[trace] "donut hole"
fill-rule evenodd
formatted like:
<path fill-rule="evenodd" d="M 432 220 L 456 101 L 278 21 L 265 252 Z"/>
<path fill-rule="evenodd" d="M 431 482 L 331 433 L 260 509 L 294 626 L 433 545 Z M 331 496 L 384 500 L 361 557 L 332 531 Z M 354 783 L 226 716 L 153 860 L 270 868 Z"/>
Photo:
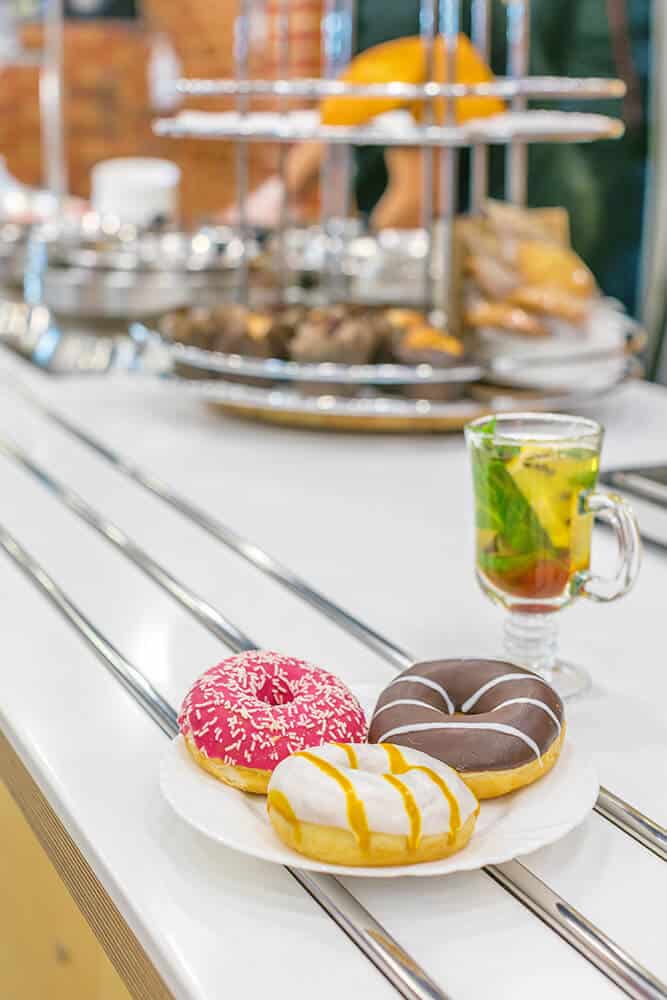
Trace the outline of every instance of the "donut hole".
<path fill-rule="evenodd" d="M 281 706 L 293 702 L 296 695 L 284 678 L 273 676 L 267 676 L 263 684 L 255 693 L 256 698 L 261 701 L 270 706 Z"/>

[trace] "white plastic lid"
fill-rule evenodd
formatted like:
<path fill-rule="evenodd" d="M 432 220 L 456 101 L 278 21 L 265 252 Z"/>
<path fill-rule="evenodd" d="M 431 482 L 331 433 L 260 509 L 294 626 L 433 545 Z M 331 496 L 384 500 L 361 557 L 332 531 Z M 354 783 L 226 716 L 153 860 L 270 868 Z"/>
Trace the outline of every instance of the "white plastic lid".
<path fill-rule="evenodd" d="M 178 191 L 181 174 L 180 168 L 170 161 L 156 158 L 127 157 L 98 162 L 91 170 L 91 203 L 94 210 L 101 215 L 112 215 L 121 221 L 138 225 L 148 225 L 158 218 L 174 221 L 178 214 Z"/>

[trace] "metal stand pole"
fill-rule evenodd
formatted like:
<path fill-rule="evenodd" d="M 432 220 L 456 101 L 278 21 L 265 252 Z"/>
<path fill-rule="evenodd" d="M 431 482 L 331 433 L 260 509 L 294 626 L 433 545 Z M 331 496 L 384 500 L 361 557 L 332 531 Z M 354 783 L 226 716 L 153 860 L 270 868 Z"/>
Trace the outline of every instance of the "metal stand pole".
<path fill-rule="evenodd" d="M 248 233 L 247 210 L 248 184 L 248 144 L 246 138 L 237 138 L 235 149 L 236 185 L 237 208 L 239 231 L 242 247 L 239 263 L 239 279 L 237 289 L 238 302 L 248 305 L 248 269 L 247 246 Z M 247 80 L 248 74 L 250 19 L 250 0 L 239 0 L 239 12 L 235 22 L 234 53 L 236 80 Z M 236 110 L 241 119 L 245 118 L 248 108 L 248 95 L 239 93 L 236 100 Z"/>
<path fill-rule="evenodd" d="M 470 206 L 471 212 L 478 214 L 488 193 L 488 146 L 481 144 L 473 146 L 471 153 Z M 491 39 L 491 13 L 489 0 L 473 0 L 472 7 L 472 41 L 480 55 L 489 66 L 490 63 Z"/>
<path fill-rule="evenodd" d="M 44 17 L 44 32 L 42 62 L 39 84 L 42 142 L 42 160 L 43 182 L 50 192 L 60 199 L 64 197 L 68 190 L 64 137 L 64 125 L 62 107 L 63 81 L 63 0 L 47 0 Z"/>
<path fill-rule="evenodd" d="M 281 262 L 279 279 L 283 295 L 288 279 L 286 264 L 287 250 L 285 232 L 290 223 L 290 212 L 289 197 L 287 192 L 286 173 L 287 145 L 281 142 L 278 147 L 278 169 L 282 189 L 280 209 L 277 230 L 277 241 L 279 257 Z M 281 81 L 289 80 L 290 75 L 289 55 L 290 43 L 289 33 L 290 29 L 290 0 L 280 0 L 278 14 L 277 46 L 278 50 L 277 66 L 278 76 Z M 285 121 L 289 110 L 288 101 L 285 96 L 279 96 L 279 108 Z"/>
<path fill-rule="evenodd" d="M 439 189 L 443 247 L 442 290 L 442 305 L 445 312 L 446 324 L 450 325 L 454 316 L 453 285 L 454 232 L 457 206 L 459 151 L 457 147 L 449 146 L 441 149 L 440 156 Z M 459 26 L 459 0 L 440 0 L 439 22 L 439 30 L 443 43 L 445 55 L 446 79 L 450 82 L 456 81 L 456 68 Z M 456 98 L 448 97 L 445 103 L 445 125 L 452 125 L 456 123 Z"/>
<path fill-rule="evenodd" d="M 422 150 L 422 191 L 421 224 L 425 238 L 425 249 L 423 267 L 423 309 L 428 313 L 433 307 L 434 298 L 433 277 L 434 220 L 435 215 L 433 194 L 434 180 L 434 149 L 430 146 L 424 146 Z M 434 80 L 434 43 L 437 17 L 436 0 L 420 0 L 420 33 L 425 52 L 426 78 L 429 82 Z M 433 124 L 435 120 L 433 98 L 423 101 L 423 122 L 425 126 Z"/>
<path fill-rule="evenodd" d="M 350 216 L 352 180 L 352 148 L 345 145 L 327 145 L 321 171 L 321 223 L 327 247 L 325 258 L 325 278 L 330 298 L 335 300 L 344 294 L 343 278 L 340 266 L 340 260 L 344 250 L 345 234 L 344 221 Z M 354 20 L 356 5 L 354 0 L 326 0 L 324 19 L 322 23 L 323 75 L 328 79 L 335 78 L 348 65 L 353 53 Z"/>
<path fill-rule="evenodd" d="M 529 72 L 530 50 L 530 0 L 507 0 L 507 40 L 508 56 L 507 75 L 516 79 L 526 76 Z M 506 156 L 505 181 L 505 195 L 507 200 L 519 205 L 525 204 L 527 195 L 527 163 L 528 149 L 525 143 L 513 140 L 508 146 Z M 517 96 L 512 99 L 511 107 L 513 111 L 525 110 L 527 102 L 525 97 Z"/>

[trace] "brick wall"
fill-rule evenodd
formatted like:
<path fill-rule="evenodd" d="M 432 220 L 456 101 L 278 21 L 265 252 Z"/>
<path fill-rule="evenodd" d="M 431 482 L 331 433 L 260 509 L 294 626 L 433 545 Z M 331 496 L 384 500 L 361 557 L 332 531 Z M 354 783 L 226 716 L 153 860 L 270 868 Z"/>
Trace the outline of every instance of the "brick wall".
<path fill-rule="evenodd" d="M 65 122 L 69 176 L 72 193 L 88 196 L 90 167 L 101 158 L 130 155 L 153 155 L 169 157 L 182 166 L 183 176 L 181 203 L 185 220 L 194 220 L 222 208 L 233 197 L 234 153 L 232 144 L 158 139 L 149 128 L 154 115 L 149 106 L 147 75 L 151 36 L 144 24 L 108 22 L 68 22 L 65 34 Z M 234 2 L 185 4 L 180 0 L 149 0 L 144 6 L 153 24 L 159 24 L 169 34 L 183 62 L 184 72 L 190 75 L 226 75 L 232 72 L 232 27 L 235 10 Z M 37 69 L 22 67 L 6 67 L 0 70 L 0 155 L 6 156 L 10 170 L 25 183 L 40 184 L 41 174 Z M 267 174 L 272 161 L 266 150 L 254 150 L 251 175 L 254 183 Z M 41 28 L 34 26 L 25 31 L 25 45 L 35 48 L 40 44 Z M 224 106 L 224 102 L 208 103 L 198 105 L 210 109 Z"/>

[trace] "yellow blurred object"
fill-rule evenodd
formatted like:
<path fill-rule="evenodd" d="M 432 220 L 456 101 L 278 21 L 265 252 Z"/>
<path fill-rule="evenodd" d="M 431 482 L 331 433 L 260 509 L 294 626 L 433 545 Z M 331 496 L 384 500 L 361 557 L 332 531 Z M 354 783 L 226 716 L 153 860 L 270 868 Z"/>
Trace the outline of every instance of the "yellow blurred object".
<path fill-rule="evenodd" d="M 504 330 L 511 333 L 538 337 L 549 336 L 549 330 L 539 319 L 524 309 L 507 302 L 500 301 L 492 302 L 481 301 L 469 307 L 465 313 L 465 322 L 467 326 L 474 328 L 484 328 L 488 327 Z"/>
<path fill-rule="evenodd" d="M 589 300 L 581 295 L 574 295 L 560 288 L 547 285 L 530 285 L 517 288 L 507 297 L 508 301 L 524 309 L 547 315 L 558 317 L 566 321 L 577 324 L 583 323 L 586 319 L 589 309 Z"/>
<path fill-rule="evenodd" d="M 463 351 L 463 345 L 461 341 L 437 328 L 422 324 L 409 327 L 403 339 L 403 346 L 411 350 L 427 350 L 440 351 L 462 357 Z"/>
<path fill-rule="evenodd" d="M 516 262 L 518 270 L 523 280 L 529 285 L 544 285 L 558 288 L 573 295 L 587 298 L 595 294 L 596 290 L 595 280 L 591 272 L 575 252 L 565 247 L 534 240 L 522 240 L 516 246 Z"/>
<path fill-rule="evenodd" d="M 360 84 L 399 82 L 421 85 L 427 81 L 427 61 L 424 41 L 418 36 L 411 36 L 384 43 L 367 50 L 355 57 L 340 78 L 344 82 Z M 320 106 L 321 121 L 326 125 L 353 126 L 360 125 L 380 114 L 408 106 L 418 121 L 423 115 L 423 101 L 412 102 L 402 98 L 334 97 L 325 99 Z M 466 36 L 459 34 L 456 55 L 456 83 L 481 83 L 493 80 L 493 74 Z M 471 119 L 499 113 L 504 110 L 504 103 L 500 99 L 471 96 L 458 99 L 455 105 L 457 122 L 462 123 Z M 437 82 L 446 82 L 446 55 L 442 38 L 436 38 L 433 50 L 433 76 Z M 439 98 L 434 101 L 436 119 L 442 122 L 445 110 L 445 98 Z"/>

